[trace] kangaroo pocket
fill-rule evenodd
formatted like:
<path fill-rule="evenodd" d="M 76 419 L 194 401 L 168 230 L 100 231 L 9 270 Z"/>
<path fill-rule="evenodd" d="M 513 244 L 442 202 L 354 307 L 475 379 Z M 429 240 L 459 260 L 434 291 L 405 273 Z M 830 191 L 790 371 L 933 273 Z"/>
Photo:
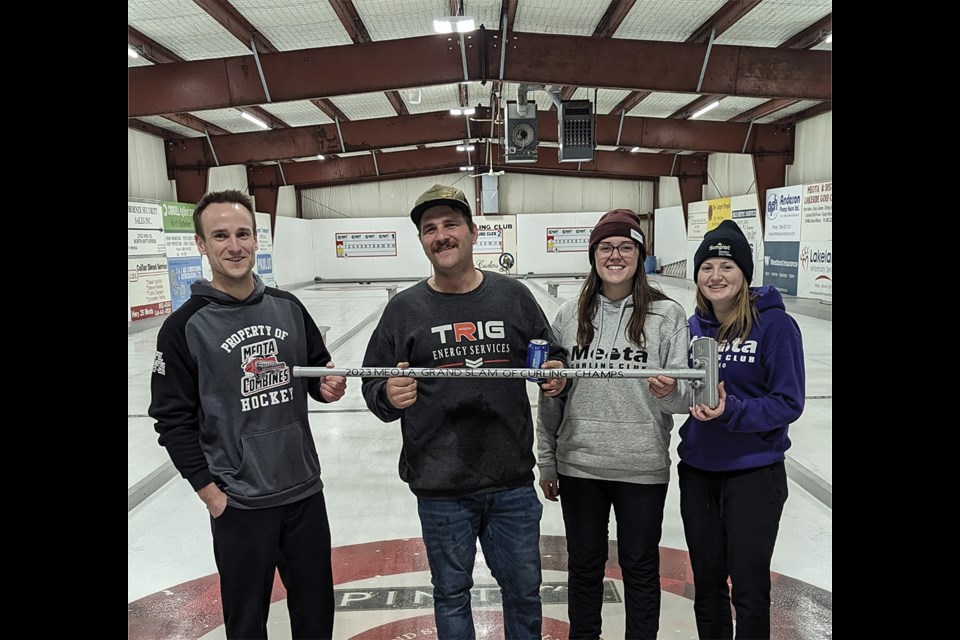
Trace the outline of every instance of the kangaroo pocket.
<path fill-rule="evenodd" d="M 669 435 L 665 435 L 660 427 L 653 423 L 607 420 L 571 419 L 566 421 L 562 433 L 558 438 L 557 460 L 585 467 L 643 471 L 657 471 L 669 466 Z"/>
<path fill-rule="evenodd" d="M 320 471 L 318 458 L 309 434 L 300 421 L 271 430 L 244 435 L 241 440 L 242 460 L 233 479 L 232 489 L 242 495 L 250 497 L 262 497 L 283 492 L 316 477 Z"/>

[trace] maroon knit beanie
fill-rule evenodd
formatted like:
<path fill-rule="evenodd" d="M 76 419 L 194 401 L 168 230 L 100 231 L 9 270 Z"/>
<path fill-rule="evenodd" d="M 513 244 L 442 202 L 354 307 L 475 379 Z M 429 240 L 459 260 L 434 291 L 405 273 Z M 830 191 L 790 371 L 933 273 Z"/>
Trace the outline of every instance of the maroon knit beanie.
<path fill-rule="evenodd" d="M 615 209 L 606 213 L 601 217 L 592 231 L 589 238 L 589 259 L 591 266 L 594 262 L 596 245 L 606 238 L 614 236 L 621 236 L 631 238 L 640 247 L 638 262 L 642 264 L 646 258 L 645 237 L 636 213 L 628 209 Z"/>

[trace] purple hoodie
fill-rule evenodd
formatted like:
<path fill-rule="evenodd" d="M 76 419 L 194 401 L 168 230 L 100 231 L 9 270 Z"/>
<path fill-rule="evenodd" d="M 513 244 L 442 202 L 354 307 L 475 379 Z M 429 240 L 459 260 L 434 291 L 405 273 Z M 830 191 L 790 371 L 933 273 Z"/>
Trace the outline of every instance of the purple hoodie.
<path fill-rule="evenodd" d="M 759 467 L 783 460 L 785 451 L 791 446 L 787 428 L 803 413 L 805 394 L 805 373 L 801 333 L 795 320 L 787 314 L 781 294 L 772 286 L 766 285 L 749 289 L 760 295 L 755 304 L 759 313 L 745 344 L 718 344 L 719 380 L 724 382 L 727 395 L 724 414 L 704 423 L 689 416 L 680 429 L 679 457 L 684 463 L 705 471 L 728 471 Z M 720 323 L 712 314 L 698 310 L 689 319 L 691 339 L 703 336 L 716 337 Z"/>

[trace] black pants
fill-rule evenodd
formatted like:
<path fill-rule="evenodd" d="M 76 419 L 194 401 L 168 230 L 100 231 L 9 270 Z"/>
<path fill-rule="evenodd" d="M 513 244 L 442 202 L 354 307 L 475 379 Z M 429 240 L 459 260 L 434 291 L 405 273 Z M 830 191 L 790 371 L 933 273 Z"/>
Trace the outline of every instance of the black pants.
<path fill-rule="evenodd" d="M 330 639 L 333 633 L 334 601 L 330 532 L 323 493 L 319 492 L 305 499 L 286 506 L 252 510 L 246 510 L 229 507 L 216 519 L 211 518 L 215 558 L 220 576 L 221 595 L 226 635 L 230 640 L 266 639 L 266 628 L 275 571 L 279 570 L 281 579 L 287 591 L 287 605 L 291 622 L 292 637 L 297 640 Z"/>
<path fill-rule="evenodd" d="M 601 635 L 604 572 L 608 554 L 609 512 L 613 505 L 617 523 L 617 546 L 625 593 L 626 639 L 657 638 L 661 598 L 659 567 L 659 547 L 667 484 L 648 485 L 614 481 L 593 480 L 559 475 L 560 496 L 568 550 L 568 615 L 570 622 L 569 640 L 597 639 Z"/>
<path fill-rule="evenodd" d="M 730 606 L 731 598 L 736 614 L 736 640 L 770 638 L 770 566 L 782 512 L 788 493 L 784 463 L 781 461 L 764 467 L 728 472 L 706 472 L 679 462 L 681 514 L 693 572 L 695 593 L 694 609 L 699 636 L 704 639 L 733 639 L 733 626 Z"/>

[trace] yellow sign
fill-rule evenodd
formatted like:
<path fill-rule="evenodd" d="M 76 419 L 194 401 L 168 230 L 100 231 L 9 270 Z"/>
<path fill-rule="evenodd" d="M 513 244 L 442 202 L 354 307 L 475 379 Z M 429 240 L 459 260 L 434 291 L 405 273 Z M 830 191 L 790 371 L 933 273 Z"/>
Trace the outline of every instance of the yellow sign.
<path fill-rule="evenodd" d="M 708 200 L 707 219 L 707 231 L 714 230 L 722 221 L 731 219 L 731 198 L 727 197 L 713 200 Z"/>

